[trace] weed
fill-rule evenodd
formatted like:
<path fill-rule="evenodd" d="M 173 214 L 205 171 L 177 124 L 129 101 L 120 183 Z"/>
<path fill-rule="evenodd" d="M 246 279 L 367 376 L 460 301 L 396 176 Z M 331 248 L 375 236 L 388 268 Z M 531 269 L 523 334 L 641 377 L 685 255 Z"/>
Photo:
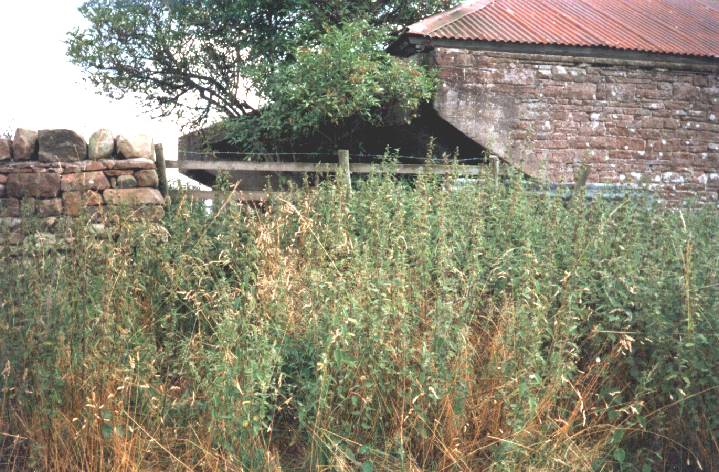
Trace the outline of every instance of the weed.
<path fill-rule="evenodd" d="M 112 228 L 112 237 L 99 238 L 78 220 L 68 247 L 26 246 L 21 257 L 3 256 L 0 278 L 0 384 L 0 468 L 11 470 L 340 470 L 632 470 L 719 469 L 719 372 L 719 279 L 719 219 L 715 209 L 675 211 L 634 199 L 614 203 L 573 198 L 569 202 L 528 191 L 518 176 L 500 185 L 491 174 L 453 190 L 443 179 L 422 175 L 412 184 L 380 171 L 356 185 L 351 195 L 327 181 L 315 189 L 300 188 L 260 209 L 229 203 L 208 209 L 178 193 L 161 226 L 125 220 Z"/>

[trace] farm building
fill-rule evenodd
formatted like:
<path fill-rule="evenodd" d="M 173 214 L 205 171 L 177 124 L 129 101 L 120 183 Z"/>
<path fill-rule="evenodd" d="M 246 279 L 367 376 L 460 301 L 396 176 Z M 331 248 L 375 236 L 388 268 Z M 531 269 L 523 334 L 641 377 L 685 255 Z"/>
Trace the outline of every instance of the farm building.
<path fill-rule="evenodd" d="M 395 55 L 427 64 L 437 69 L 441 82 L 431 106 L 426 106 L 411 126 L 403 125 L 357 131 L 357 141 L 371 146 L 361 152 L 380 153 L 388 146 L 401 149 L 404 154 L 421 155 L 430 136 L 436 137 L 441 151 L 459 149 L 461 159 L 491 154 L 541 181 L 557 184 L 571 183 L 580 167 L 589 166 L 589 185 L 598 191 L 649 187 L 671 202 L 694 196 L 705 202 L 719 202 L 719 0 L 476 0 L 410 25 L 388 50 Z M 202 159 L 209 139 L 214 152 L 237 151 L 231 144 L 212 138 L 212 127 L 180 138 L 179 160 Z M 258 189 L 277 176 L 270 173 L 245 173 L 240 176 L 243 188 Z M 215 178 L 211 171 L 187 171 L 189 175 L 209 184 Z"/>
<path fill-rule="evenodd" d="M 719 183 L 719 4 L 717 0 L 478 0 L 428 18 L 409 27 L 390 50 L 395 54 L 422 60 L 438 68 L 442 83 L 432 104 L 438 115 L 458 130 L 505 161 L 522 168 L 529 175 L 556 183 L 571 182 L 579 166 L 586 163 L 591 169 L 588 181 L 600 185 L 648 185 L 672 201 L 695 195 L 705 201 L 716 202 Z"/>

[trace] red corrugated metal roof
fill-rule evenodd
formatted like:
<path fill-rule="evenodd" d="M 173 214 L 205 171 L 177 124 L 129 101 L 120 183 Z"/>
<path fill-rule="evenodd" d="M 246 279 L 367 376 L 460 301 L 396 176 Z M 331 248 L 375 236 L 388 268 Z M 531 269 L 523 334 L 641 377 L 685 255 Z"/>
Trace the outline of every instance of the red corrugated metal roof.
<path fill-rule="evenodd" d="M 719 58 L 719 0 L 479 0 L 464 4 L 452 10 L 432 16 L 409 27 L 406 34 L 434 39 L 486 41 L 512 43 L 590 47 L 604 47 L 627 50 Z"/>

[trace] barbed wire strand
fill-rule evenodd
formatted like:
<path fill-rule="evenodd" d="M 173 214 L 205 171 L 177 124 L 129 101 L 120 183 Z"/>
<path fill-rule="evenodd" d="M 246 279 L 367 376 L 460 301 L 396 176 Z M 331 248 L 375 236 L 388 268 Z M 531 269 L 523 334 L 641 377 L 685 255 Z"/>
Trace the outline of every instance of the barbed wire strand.
<path fill-rule="evenodd" d="M 248 152 L 226 151 L 201 151 L 179 150 L 177 155 L 184 154 L 200 156 L 216 156 L 220 155 L 225 156 L 251 157 L 255 156 L 259 157 L 268 156 L 318 156 L 334 158 L 336 154 L 330 153 L 285 152 Z M 374 154 L 351 154 L 350 157 L 361 158 L 382 158 L 387 157 L 424 162 L 445 162 L 449 163 L 486 161 L 486 158 L 482 157 L 455 159 L 448 158 L 446 159 L 433 157 L 431 158 L 417 156 Z"/>

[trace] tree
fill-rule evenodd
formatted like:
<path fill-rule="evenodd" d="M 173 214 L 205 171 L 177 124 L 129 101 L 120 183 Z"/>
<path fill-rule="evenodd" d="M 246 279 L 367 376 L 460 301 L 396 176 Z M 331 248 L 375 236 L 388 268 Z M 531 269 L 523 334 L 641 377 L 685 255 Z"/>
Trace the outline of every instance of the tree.
<path fill-rule="evenodd" d="M 279 143 L 291 149 L 294 142 L 316 134 L 315 145 L 323 144 L 332 149 L 349 144 L 344 140 L 357 128 L 364 125 L 377 126 L 389 119 L 393 121 L 410 121 L 421 102 L 431 99 L 435 85 L 434 77 L 422 67 L 412 62 L 399 60 L 384 52 L 379 46 L 385 44 L 388 38 L 386 30 L 371 27 L 366 21 L 361 20 L 330 28 L 313 46 L 302 46 L 293 52 L 294 61 L 281 64 L 269 77 L 263 90 L 267 103 L 260 113 L 230 120 L 226 124 L 229 134 L 235 140 L 254 150 L 272 150 L 272 143 Z"/>
<path fill-rule="evenodd" d="M 298 103 L 301 89 L 310 86 L 306 98 L 317 98 L 317 83 L 308 83 L 302 73 L 322 64 L 312 60 L 312 51 L 327 51 L 328 41 L 343 38 L 337 35 L 357 35 L 357 25 L 367 29 L 360 60 L 368 67 L 364 69 L 356 64 L 335 73 L 342 73 L 347 81 L 354 80 L 370 88 L 380 73 L 397 74 L 403 69 L 382 52 L 394 32 L 425 16 L 450 7 L 457 0 L 318 0 L 89 0 L 79 9 L 89 24 L 70 33 L 68 39 L 68 53 L 73 62 L 83 67 L 89 80 L 108 95 L 117 98 L 133 92 L 144 98 L 148 106 L 162 115 L 180 114 L 197 126 L 211 117 L 237 118 L 255 114 L 257 110 L 246 97 L 255 93 L 267 107 L 278 104 L 272 111 L 276 115 Z M 368 110 L 378 110 L 375 101 L 397 100 L 399 89 L 385 95 L 375 87 L 376 94 L 358 93 L 352 101 L 366 117 Z M 345 67 L 346 61 L 325 61 L 324 65 Z M 409 90 L 425 89 L 423 84 L 417 84 Z M 405 70 L 414 75 L 419 69 L 411 67 Z M 330 80 L 326 84 L 338 86 L 338 80 Z M 291 98 L 286 104 L 280 104 L 288 94 Z M 375 51 L 365 49 L 370 41 Z M 419 81 L 427 80 L 425 76 L 414 76 Z M 361 77 L 363 69 L 372 77 Z"/>

